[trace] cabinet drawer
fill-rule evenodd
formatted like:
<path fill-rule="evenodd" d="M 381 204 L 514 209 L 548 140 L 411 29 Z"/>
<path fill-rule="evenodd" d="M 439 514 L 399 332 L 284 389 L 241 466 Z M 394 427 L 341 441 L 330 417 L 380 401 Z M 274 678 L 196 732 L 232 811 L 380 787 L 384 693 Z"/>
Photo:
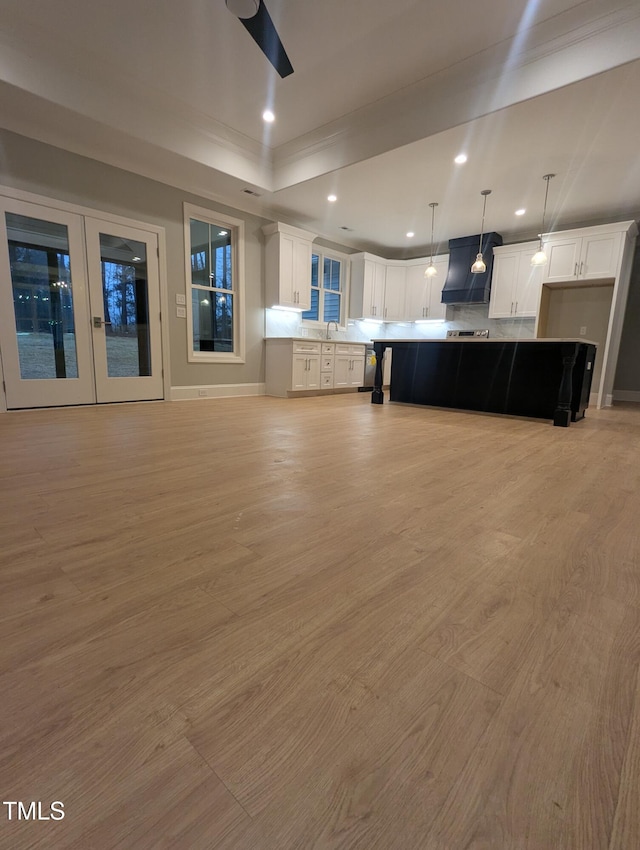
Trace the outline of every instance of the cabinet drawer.
<path fill-rule="evenodd" d="M 329 356 L 323 356 L 321 360 L 321 372 L 332 372 L 333 370 L 334 362 L 333 355 Z"/>
<path fill-rule="evenodd" d="M 322 372 L 321 377 L 321 388 L 333 388 L 333 371 L 329 372 Z"/>
<path fill-rule="evenodd" d="M 335 351 L 336 355 L 359 356 L 364 356 L 365 352 L 365 346 L 359 344 L 337 343 L 335 345 Z"/>
<path fill-rule="evenodd" d="M 327 355 L 333 355 L 334 353 L 334 343 L 322 343 L 322 354 Z"/>
<path fill-rule="evenodd" d="M 321 342 L 312 342 L 294 341 L 293 348 L 294 353 L 307 354 L 321 354 Z"/>

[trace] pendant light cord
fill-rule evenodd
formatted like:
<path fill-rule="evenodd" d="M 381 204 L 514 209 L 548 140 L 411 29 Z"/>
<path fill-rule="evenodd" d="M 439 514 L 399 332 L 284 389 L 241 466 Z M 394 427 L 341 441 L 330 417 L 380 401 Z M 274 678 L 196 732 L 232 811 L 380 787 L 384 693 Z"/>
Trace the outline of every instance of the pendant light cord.
<path fill-rule="evenodd" d="M 433 252 L 434 230 L 434 222 L 435 208 L 438 204 L 434 202 L 429 204 L 432 210 L 432 219 L 431 234 L 430 257 L 430 266 L 433 266 Z"/>
<path fill-rule="evenodd" d="M 543 176 L 543 178 L 546 182 L 545 198 L 544 200 L 542 220 L 541 226 L 540 241 L 539 250 L 542 251 L 543 238 L 544 228 L 544 224 L 545 220 L 550 179 L 556 175 L 554 174 L 548 174 Z"/>
<path fill-rule="evenodd" d="M 484 227 L 486 207 L 487 197 L 491 192 L 491 190 L 484 190 L 480 193 L 484 196 L 483 210 L 481 226 L 480 240 L 479 245 L 479 254 L 482 254 L 482 240 L 484 233 Z"/>

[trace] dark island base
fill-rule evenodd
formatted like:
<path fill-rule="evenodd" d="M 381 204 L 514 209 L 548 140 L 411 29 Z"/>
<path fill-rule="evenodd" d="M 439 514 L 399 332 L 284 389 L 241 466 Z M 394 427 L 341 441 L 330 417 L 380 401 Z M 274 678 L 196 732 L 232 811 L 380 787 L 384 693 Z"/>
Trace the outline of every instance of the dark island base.
<path fill-rule="evenodd" d="M 371 401 L 376 405 L 384 402 L 382 387 L 382 361 L 385 348 L 392 348 L 390 400 L 402 403 L 549 419 L 557 426 L 564 427 L 583 418 L 588 405 L 596 348 L 595 344 L 574 340 L 489 340 L 467 341 L 446 340 L 408 341 L 374 341 L 377 360 L 376 375 Z"/>

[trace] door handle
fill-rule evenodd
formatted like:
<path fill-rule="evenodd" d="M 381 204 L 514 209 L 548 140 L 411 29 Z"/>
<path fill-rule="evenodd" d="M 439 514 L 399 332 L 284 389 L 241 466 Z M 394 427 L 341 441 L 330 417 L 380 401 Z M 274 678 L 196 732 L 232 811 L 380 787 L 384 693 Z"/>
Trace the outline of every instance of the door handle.
<path fill-rule="evenodd" d="M 112 322 L 103 320 L 102 318 L 98 316 L 94 316 L 93 319 L 93 327 L 96 328 L 100 328 L 104 325 L 112 325 Z"/>

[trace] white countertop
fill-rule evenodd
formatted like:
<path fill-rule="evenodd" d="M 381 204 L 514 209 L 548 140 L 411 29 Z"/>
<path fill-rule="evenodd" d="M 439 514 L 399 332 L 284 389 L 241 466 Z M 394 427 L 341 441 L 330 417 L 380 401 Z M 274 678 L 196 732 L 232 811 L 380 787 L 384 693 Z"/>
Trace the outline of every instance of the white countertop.
<path fill-rule="evenodd" d="M 360 340 L 337 339 L 333 338 L 327 339 L 321 339 L 310 337 L 265 337 L 265 341 L 269 342 L 274 341 L 290 342 L 292 341 L 308 343 L 324 343 L 356 345 L 370 346 L 372 342 L 364 342 Z"/>

